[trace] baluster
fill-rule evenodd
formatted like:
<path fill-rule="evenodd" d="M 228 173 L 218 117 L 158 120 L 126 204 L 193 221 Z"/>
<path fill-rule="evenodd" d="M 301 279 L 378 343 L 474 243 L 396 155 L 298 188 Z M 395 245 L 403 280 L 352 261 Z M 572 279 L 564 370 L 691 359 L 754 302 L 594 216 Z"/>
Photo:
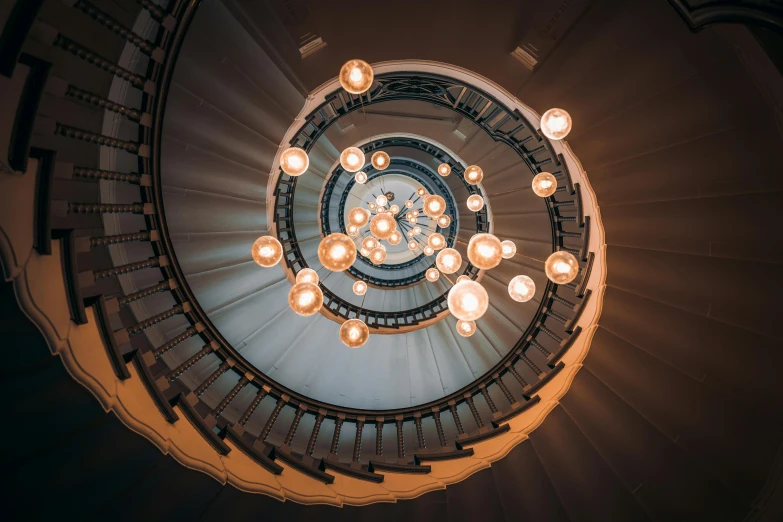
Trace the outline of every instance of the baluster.
<path fill-rule="evenodd" d="M 426 449 L 426 442 L 424 438 L 422 425 L 421 418 L 421 413 L 414 413 L 414 422 L 416 429 L 417 436 L 418 448 L 422 450 Z"/>
<path fill-rule="evenodd" d="M 311 456 L 314 451 L 318 434 L 326 413 L 325 410 L 319 410 L 319 411 L 316 417 L 315 423 L 308 442 L 306 450 L 306 455 Z"/>
<path fill-rule="evenodd" d="M 92 181 L 103 180 L 124 182 L 138 185 L 142 184 L 143 176 L 138 173 L 127 173 L 74 166 L 70 174 L 72 177 Z"/>
<path fill-rule="evenodd" d="M 541 353 L 546 357 L 549 357 L 552 353 L 546 348 L 535 340 L 534 338 L 530 338 L 529 340 L 529 344 L 534 347 Z"/>
<path fill-rule="evenodd" d="M 399 459 L 403 459 L 405 456 L 405 448 L 404 439 L 403 424 L 404 420 L 402 416 L 400 415 L 395 417 L 396 424 L 397 440 L 397 454 Z"/>
<path fill-rule="evenodd" d="M 223 374 L 228 370 L 230 366 L 228 362 L 224 361 L 211 375 L 194 390 L 194 393 L 199 397 Z"/>
<path fill-rule="evenodd" d="M 162 22 L 166 18 L 167 14 L 162 8 L 150 0 L 136 0 L 137 3 L 145 9 L 149 11 L 151 16 L 158 22 Z"/>
<path fill-rule="evenodd" d="M 567 323 L 568 319 L 559 314 L 551 309 L 547 309 L 545 312 L 547 316 L 552 318 L 556 320 L 558 322 L 564 325 Z"/>
<path fill-rule="evenodd" d="M 439 441 L 441 447 L 446 447 L 446 441 L 445 436 L 440 417 L 440 413 L 437 408 L 433 408 L 432 411 L 434 420 L 436 425 L 436 429 Z"/>
<path fill-rule="evenodd" d="M 105 146 L 121 150 L 138 155 L 142 157 L 149 157 L 149 151 L 147 146 L 134 142 L 119 139 L 67 125 L 56 123 L 54 133 L 66 137 L 102 146 Z"/>
<path fill-rule="evenodd" d="M 280 412 L 285 405 L 287 401 L 281 397 L 277 402 L 275 407 L 267 421 L 260 435 L 259 436 L 260 440 L 265 441 L 269 434 Z"/>
<path fill-rule="evenodd" d="M 290 426 L 287 434 L 284 440 L 283 445 L 291 447 L 290 446 L 302 417 L 307 410 L 307 406 L 300 404 L 296 410 L 295 416 Z"/>
<path fill-rule="evenodd" d="M 344 414 L 339 414 L 335 421 L 335 425 L 332 439 L 330 447 L 329 453 L 336 455 L 338 450 L 339 440 L 342 425 L 344 421 Z"/>
<path fill-rule="evenodd" d="M 67 212 L 75 214 L 107 214 L 122 213 L 145 214 L 153 213 L 151 208 L 142 203 L 126 204 L 102 204 L 80 203 L 75 203 L 67 202 Z"/>
<path fill-rule="evenodd" d="M 356 424 L 357 426 L 352 458 L 352 462 L 358 462 L 360 458 L 361 451 L 361 447 L 362 435 L 364 424 L 364 417 L 359 417 Z"/>
<path fill-rule="evenodd" d="M 544 325 L 540 325 L 542 326 L 539 326 L 539 330 L 547 335 L 554 340 L 559 343 L 563 343 L 563 339 L 559 336 L 550 330 Z"/>
<path fill-rule="evenodd" d="M 530 359 L 525 355 L 523 354 L 520 359 L 532 370 L 537 374 L 535 375 L 543 376 L 543 373 L 539 367 Z"/>
<path fill-rule="evenodd" d="M 157 293 L 169 290 L 176 287 L 176 282 L 172 279 L 147 288 L 125 296 L 120 297 L 117 299 L 119 306 L 124 306 L 130 303 Z"/>
<path fill-rule="evenodd" d="M 77 87 L 69 84 L 63 96 L 75 99 L 93 107 L 110 111 L 120 115 L 136 123 L 141 123 L 143 115 L 140 111 L 120 104 L 83 89 Z M 149 126 L 150 121 L 146 126 Z"/>
<path fill-rule="evenodd" d="M 181 304 L 178 304 L 166 311 L 151 317 L 126 329 L 129 336 L 134 336 L 140 334 L 144 330 L 176 315 L 186 313 L 190 311 L 190 307 L 188 303 Z"/>
<path fill-rule="evenodd" d="M 159 239 L 159 235 L 157 231 L 141 231 L 136 233 L 112 235 L 106 236 L 98 236 L 92 237 L 89 239 L 91 248 L 95 248 L 123 243 L 140 241 L 156 241 Z"/>
<path fill-rule="evenodd" d="M 481 384 L 479 387 L 482 395 L 485 399 L 490 409 L 493 414 L 498 413 L 499 411 L 489 393 L 485 385 Z"/>
<path fill-rule="evenodd" d="M 143 89 L 148 92 L 154 93 L 154 85 L 148 84 L 145 78 L 113 63 L 109 60 L 90 50 L 80 44 L 61 34 L 57 34 L 51 44 L 62 49 L 83 60 L 111 74 L 129 82 L 135 87 L 139 89 Z"/>
<path fill-rule="evenodd" d="M 141 37 L 87 0 L 77 0 L 74 7 L 119 36 L 137 47 L 144 53 L 151 57 L 158 62 L 162 62 L 162 50 L 157 50 L 153 43 Z"/>
<path fill-rule="evenodd" d="M 155 359 L 159 359 L 164 354 L 189 338 L 195 335 L 204 329 L 200 322 L 197 325 L 189 327 L 184 331 L 161 346 L 152 351 Z M 213 349 L 216 347 L 211 344 L 209 346 Z"/>
<path fill-rule="evenodd" d="M 376 456 L 382 456 L 383 452 L 383 418 L 381 417 L 376 419 Z"/>
<path fill-rule="evenodd" d="M 454 419 L 457 429 L 459 435 L 464 435 L 464 429 L 456 407 L 456 402 L 452 400 L 453 401 L 449 401 L 448 406 Z"/>
<path fill-rule="evenodd" d="M 250 382 L 248 378 L 243 375 L 237 383 L 232 389 L 221 401 L 218 405 L 213 412 L 216 418 L 220 416 L 230 403 L 237 395 L 241 390 L 245 386 Z"/>
<path fill-rule="evenodd" d="M 573 310 L 576 306 L 576 304 L 566 300 L 554 293 L 551 296 L 552 300 L 564 305 L 565 306 Z"/>
<path fill-rule="evenodd" d="M 501 376 L 496 373 L 493 377 L 498 386 L 506 397 L 510 404 L 514 404 L 516 402 L 513 396 L 502 380 Z"/>
<path fill-rule="evenodd" d="M 507 369 L 525 390 L 531 386 L 519 373 L 516 369 L 513 364 L 507 364 Z"/>
<path fill-rule="evenodd" d="M 202 349 L 166 375 L 167 381 L 171 383 L 177 379 L 197 362 L 207 355 L 213 352 L 214 349 L 212 344 L 206 344 Z"/>
<path fill-rule="evenodd" d="M 262 387 L 261 389 L 260 387 L 256 396 L 245 411 L 239 420 L 239 424 L 244 428 L 247 424 L 258 406 L 267 394 L 267 390 Z"/>
<path fill-rule="evenodd" d="M 479 429 L 484 427 L 484 424 L 482 420 L 474 403 L 472 396 L 469 394 L 465 394 L 466 402 L 477 425 Z"/>
<path fill-rule="evenodd" d="M 95 280 L 98 280 L 114 276 L 123 275 L 136 271 L 149 268 L 163 267 L 168 265 L 168 258 L 165 256 L 160 256 L 141 261 L 118 266 L 108 269 L 94 271 L 93 273 Z"/>

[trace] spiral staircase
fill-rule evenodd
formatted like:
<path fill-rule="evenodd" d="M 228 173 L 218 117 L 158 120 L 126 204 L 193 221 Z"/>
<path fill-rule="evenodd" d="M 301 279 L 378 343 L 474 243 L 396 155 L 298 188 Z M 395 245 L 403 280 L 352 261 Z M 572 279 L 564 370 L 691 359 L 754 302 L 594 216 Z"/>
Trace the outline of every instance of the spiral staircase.
<path fill-rule="evenodd" d="M 302 59 L 281 26 L 275 2 L 240 0 L 16 0 L 0 9 L 0 102 L 3 108 L 0 166 L 0 259 L 2 263 L 2 388 L 9 407 L 3 461 L 9 477 L 3 496 L 10 518 L 150 519 L 473 520 L 778 520 L 783 510 L 779 481 L 783 466 L 783 394 L 776 378 L 783 365 L 778 317 L 783 242 L 774 225 L 780 205 L 783 80 L 759 42 L 769 45 L 780 28 L 778 7 L 748 2 L 726 15 L 680 2 L 594 0 L 535 72 L 520 68 L 504 42 L 543 7 L 533 2 L 492 6 L 507 17 L 469 2 L 426 7 L 447 17 L 456 35 L 491 21 L 493 30 L 469 49 L 439 39 L 424 47 L 392 38 L 406 23 L 422 40 L 429 30 L 404 7 L 310 4 L 326 46 Z M 339 167 L 338 153 L 348 146 L 387 151 L 393 159 L 385 182 L 401 203 L 418 184 L 446 196 L 456 219 L 443 235 L 463 254 L 470 235 L 484 230 L 517 243 L 517 255 L 490 272 L 463 263 L 460 271 L 482 281 L 491 306 L 473 337 L 460 338 L 442 300 L 450 281 L 422 279 L 432 260 L 401 249 L 382 267 L 359 259 L 350 272 L 326 274 L 315 252 L 321 237 L 342 227 L 351 198 L 370 197 L 383 182 L 379 172 L 361 188 Z M 296 272 L 306 266 L 319 270 L 326 298 L 321 314 L 302 318 L 289 309 L 286 297 Z M 357 54 L 375 65 L 377 85 L 365 98 L 341 94 L 332 79 L 342 63 Z M 576 124 L 565 145 L 540 136 L 534 110 L 568 108 Z M 543 260 L 554 250 L 568 250 L 580 259 L 580 276 L 570 285 L 554 285 L 543 275 Z M 249 245 L 267 230 L 281 238 L 286 256 L 279 266 L 262 270 L 250 258 Z M 279 172 L 278 152 L 291 145 L 307 147 L 312 164 L 306 175 L 293 179 Z M 336 336 L 340 321 L 359 316 L 371 327 L 370 343 L 349 351 Z M 536 298 L 524 304 L 510 300 L 505 285 L 519 272 L 536 280 Z M 561 188 L 552 198 L 539 198 L 529 189 L 532 172 L 555 172 Z M 361 48 L 339 28 L 345 14 L 388 23 L 355 27 Z M 469 164 L 483 165 L 486 179 L 477 189 L 462 182 L 460 172 Z M 463 206 L 472 190 L 487 196 L 488 208 L 476 215 Z M 357 277 L 372 282 L 364 300 L 350 291 Z M 440 179 L 434 168 L 447 160 L 455 173 Z"/>

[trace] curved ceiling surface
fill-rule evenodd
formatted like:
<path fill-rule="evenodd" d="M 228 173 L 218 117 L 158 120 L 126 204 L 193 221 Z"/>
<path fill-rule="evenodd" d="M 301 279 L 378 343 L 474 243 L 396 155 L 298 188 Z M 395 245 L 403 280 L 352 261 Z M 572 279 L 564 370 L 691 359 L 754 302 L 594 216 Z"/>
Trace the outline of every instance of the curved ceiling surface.
<path fill-rule="evenodd" d="M 532 277 L 540 289 L 547 285 L 539 264 L 535 269 L 525 259 L 542 260 L 551 252 L 551 226 L 544 201 L 530 192 L 530 168 L 512 149 L 491 139 L 479 127 L 450 110 L 416 101 L 394 101 L 373 106 L 380 114 L 351 115 L 324 133 L 310 152 L 311 169 L 298 179 L 295 209 L 297 237 L 307 263 L 318 270 L 317 246 L 320 240 L 319 197 L 341 150 L 371 136 L 407 132 L 423 136 L 455 151 L 466 164 L 479 163 L 486 173 L 483 188 L 492 203 L 494 234 L 517 243 L 519 255 L 484 275 L 483 283 L 490 295 L 490 307 L 472 338 L 456 335 L 456 320 L 450 316 L 423 329 L 391 335 L 373 335 L 363 348 L 351 351 L 338 338 L 339 324 L 320 314 L 302 318 L 289 309 L 287 298 L 291 285 L 282 266 L 261 270 L 251 259 L 250 246 L 257 237 L 267 233 L 268 180 L 280 142 L 305 100 L 255 44 L 244 40 L 243 31 L 229 31 L 237 22 L 220 2 L 205 2 L 197 13 L 183 45 L 168 100 L 162 145 L 162 182 L 165 217 L 180 266 L 199 305 L 225 339 L 250 364 L 285 387 L 312 399 L 345 407 L 373 410 L 403 408 L 433 401 L 460 390 L 491 369 L 512 349 L 533 318 L 540 303 L 539 295 L 526 304 L 511 301 L 506 290 L 509 279 L 522 272 Z M 373 309 L 393 311 L 412 308 L 437 297 L 451 286 L 444 278 L 399 289 L 371 289 L 361 301 L 350 290 L 355 280 L 343 273 L 322 274 L 322 282 L 347 301 Z M 475 217 L 464 205 L 466 193 L 454 176 L 445 179 L 458 205 L 460 226 L 455 245 L 466 260 L 465 245 L 475 230 Z M 404 202 L 409 182 L 390 177 L 388 183 Z M 439 162 L 412 150 L 409 157 L 435 170 Z M 253 67 L 241 67 L 225 57 L 242 56 L 251 48 L 244 60 Z M 402 157 L 404 148 L 397 147 L 393 157 Z M 183 361 L 171 359 L 166 363 L 173 366 Z"/>

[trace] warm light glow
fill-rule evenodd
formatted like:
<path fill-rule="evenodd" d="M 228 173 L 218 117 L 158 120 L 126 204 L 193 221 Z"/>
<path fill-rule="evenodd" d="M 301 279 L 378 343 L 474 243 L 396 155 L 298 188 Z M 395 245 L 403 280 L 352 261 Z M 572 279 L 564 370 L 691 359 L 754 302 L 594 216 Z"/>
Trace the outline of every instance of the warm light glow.
<path fill-rule="evenodd" d="M 470 196 L 467 200 L 467 205 L 468 209 L 474 212 L 478 212 L 480 210 L 484 207 L 484 199 L 479 195 L 475 194 Z"/>
<path fill-rule="evenodd" d="M 500 262 L 502 258 L 502 245 L 498 238 L 491 234 L 485 233 L 475 234 L 470 240 L 467 249 L 467 254 L 471 263 L 478 268 L 486 270 L 496 267 Z"/>
<path fill-rule="evenodd" d="M 251 250 L 253 260 L 259 265 L 263 267 L 271 267 L 275 265 L 281 260 L 283 252 L 282 246 L 278 240 L 271 236 L 262 236 L 253 243 Z"/>
<path fill-rule="evenodd" d="M 448 297 L 448 307 L 451 313 L 458 319 L 469 321 L 473 321 L 482 317 L 488 308 L 489 300 L 486 290 L 477 282 L 470 280 L 456 283 L 449 292 Z"/>
<path fill-rule="evenodd" d="M 413 228 L 413 231 L 416 236 L 417 235 L 421 233 L 421 227 L 417 226 Z"/>
<path fill-rule="evenodd" d="M 402 240 L 402 234 L 397 230 L 395 230 L 390 236 L 388 240 L 388 242 L 392 245 L 398 245 Z"/>
<path fill-rule="evenodd" d="M 579 271 L 578 261 L 571 253 L 564 251 L 558 251 L 551 254 L 547 259 L 545 263 L 545 272 L 547 276 L 553 283 L 560 284 L 565 284 L 569 283 L 575 279 Z"/>
<path fill-rule="evenodd" d="M 411 250 L 416 250 L 418 247 L 418 243 L 415 241 L 410 241 L 408 244 L 408 248 Z"/>
<path fill-rule="evenodd" d="M 305 268 L 296 273 L 296 282 L 298 283 L 305 282 L 317 284 L 319 281 L 319 277 L 316 271 L 310 268 Z"/>
<path fill-rule="evenodd" d="M 353 285 L 352 289 L 355 294 L 360 296 L 365 294 L 366 293 L 368 288 L 367 284 L 363 281 L 356 281 Z"/>
<path fill-rule="evenodd" d="M 303 149 L 296 147 L 292 147 L 284 150 L 280 157 L 280 166 L 284 173 L 294 177 L 302 175 L 309 168 L 309 158 L 307 154 Z"/>
<path fill-rule="evenodd" d="M 371 250 L 377 247 L 379 243 L 378 242 L 374 237 L 370 236 L 369 236 L 365 238 L 364 238 L 361 243 L 362 248 L 369 250 Z"/>
<path fill-rule="evenodd" d="M 426 189 L 422 187 L 421 187 L 417 189 L 417 195 L 421 197 L 426 195 L 427 193 Z"/>
<path fill-rule="evenodd" d="M 473 335 L 476 331 L 476 325 L 475 321 L 466 321 L 460 320 L 457 322 L 456 329 L 458 334 L 464 337 L 469 337 Z"/>
<path fill-rule="evenodd" d="M 388 154 L 382 151 L 378 151 L 373 154 L 371 158 L 371 162 L 374 167 L 378 170 L 384 170 L 389 166 L 390 162 L 390 158 Z"/>
<path fill-rule="evenodd" d="M 350 348 L 358 348 L 365 344 L 369 337 L 369 330 L 365 323 L 359 319 L 349 319 L 342 324 L 339 331 L 340 338 L 343 343 Z"/>
<path fill-rule="evenodd" d="M 425 214 L 432 218 L 437 218 L 445 212 L 446 208 L 446 203 L 444 198 L 438 195 L 427 195 L 423 201 L 423 210 Z"/>
<path fill-rule="evenodd" d="M 411 208 L 413 205 L 413 201 L 411 200 L 406 200 L 405 205 L 406 208 Z"/>
<path fill-rule="evenodd" d="M 541 172 L 534 177 L 532 181 L 532 189 L 535 194 L 541 197 L 548 197 L 554 194 L 557 188 L 557 180 L 555 176 L 548 172 Z"/>
<path fill-rule="evenodd" d="M 288 299 L 289 305 L 292 310 L 299 315 L 308 316 L 315 314 L 319 311 L 323 303 L 323 294 L 320 288 L 317 284 L 308 282 L 295 283 L 289 292 Z"/>
<path fill-rule="evenodd" d="M 346 232 L 348 236 L 354 237 L 358 235 L 360 231 L 359 227 L 353 224 L 348 224 L 346 228 Z"/>
<path fill-rule="evenodd" d="M 366 226 L 369 221 L 370 215 L 371 214 L 364 209 L 359 207 L 355 207 L 348 212 L 348 223 L 354 225 L 359 228 Z"/>
<path fill-rule="evenodd" d="M 419 216 L 419 212 L 418 210 L 414 210 L 413 212 L 412 210 L 412 215 L 413 217 L 417 217 Z"/>
<path fill-rule="evenodd" d="M 396 215 L 398 214 L 400 210 L 399 206 L 395 204 L 390 207 L 389 210 L 392 214 Z"/>
<path fill-rule="evenodd" d="M 340 156 L 340 162 L 342 167 L 349 172 L 356 172 L 360 170 L 365 163 L 365 156 L 361 149 L 354 147 L 349 147 L 342 152 Z"/>
<path fill-rule="evenodd" d="M 368 178 L 367 174 L 363 171 L 360 171 L 355 174 L 355 179 L 356 183 L 362 184 L 366 183 L 366 182 Z"/>
<path fill-rule="evenodd" d="M 388 240 L 391 235 L 396 229 L 396 222 L 392 214 L 388 213 L 380 213 L 374 216 L 370 222 L 370 232 L 377 238 L 383 240 Z"/>
<path fill-rule="evenodd" d="M 410 230 L 407 232 L 407 236 L 410 238 L 412 238 L 416 235 L 415 234 L 414 230 Z"/>
<path fill-rule="evenodd" d="M 318 257 L 322 264 L 328 269 L 332 271 L 343 271 L 350 267 L 355 261 L 357 252 L 356 247 L 352 239 L 348 235 L 337 233 L 332 233 L 321 240 L 318 249 Z"/>
<path fill-rule="evenodd" d="M 509 259 L 513 257 L 516 253 L 516 247 L 515 243 L 509 240 L 505 240 L 501 242 L 502 254 L 503 259 Z"/>
<path fill-rule="evenodd" d="M 508 289 L 508 293 L 512 299 L 518 302 L 527 302 L 535 295 L 535 283 L 531 278 L 525 275 L 517 275 L 509 282 Z"/>
<path fill-rule="evenodd" d="M 429 236 L 428 241 L 428 245 L 435 250 L 440 250 L 446 246 L 446 242 L 445 238 L 442 234 L 438 233 L 434 233 Z"/>
<path fill-rule="evenodd" d="M 439 270 L 445 274 L 454 274 L 460 267 L 462 262 L 462 258 L 459 252 L 452 248 L 446 248 L 439 252 L 436 258 L 436 265 Z"/>
<path fill-rule="evenodd" d="M 466 169 L 464 174 L 464 178 L 468 183 L 472 185 L 476 185 L 483 180 L 483 170 L 479 166 L 475 165 L 471 165 Z"/>
<path fill-rule="evenodd" d="M 359 94 L 363 93 L 369 89 L 373 82 L 374 74 L 372 68 L 367 62 L 358 59 L 348 60 L 341 68 L 339 75 L 339 81 L 342 87 L 351 94 Z"/>
<path fill-rule="evenodd" d="M 444 177 L 448 176 L 451 172 L 451 168 L 448 164 L 444 163 L 443 163 L 439 165 L 438 170 L 438 174 L 443 177 Z"/>
<path fill-rule="evenodd" d="M 434 250 L 433 248 L 429 246 L 425 246 L 423 250 L 424 254 L 428 256 L 429 256 L 433 255 L 435 251 Z"/>
<path fill-rule="evenodd" d="M 541 132 L 547 137 L 553 140 L 559 140 L 565 138 L 570 131 L 572 126 L 572 121 L 569 113 L 562 109 L 554 108 L 545 112 L 541 119 Z"/>
<path fill-rule="evenodd" d="M 360 254 L 364 257 L 368 257 L 370 252 L 371 251 L 362 247 L 359 251 Z"/>
<path fill-rule="evenodd" d="M 412 216 L 407 221 L 411 224 L 416 224 L 417 222 L 417 218 Z"/>
<path fill-rule="evenodd" d="M 425 274 L 428 281 L 433 282 L 437 281 L 440 277 L 440 273 L 437 269 L 433 267 L 428 269 Z"/>
<path fill-rule="evenodd" d="M 388 198 L 384 195 L 382 194 L 376 197 L 376 204 L 379 206 L 385 206 L 388 202 Z"/>
<path fill-rule="evenodd" d="M 387 255 L 386 251 L 383 247 L 379 245 L 379 246 L 371 250 L 369 256 L 370 261 L 375 265 L 379 265 L 383 263 L 386 259 Z"/>
<path fill-rule="evenodd" d="M 463 281 L 468 281 L 472 279 L 468 276 L 466 275 L 462 275 L 458 277 L 456 281 L 457 283 Z"/>
<path fill-rule="evenodd" d="M 438 217 L 437 222 L 438 226 L 441 228 L 447 228 L 450 226 L 451 222 L 451 217 L 445 214 Z"/>

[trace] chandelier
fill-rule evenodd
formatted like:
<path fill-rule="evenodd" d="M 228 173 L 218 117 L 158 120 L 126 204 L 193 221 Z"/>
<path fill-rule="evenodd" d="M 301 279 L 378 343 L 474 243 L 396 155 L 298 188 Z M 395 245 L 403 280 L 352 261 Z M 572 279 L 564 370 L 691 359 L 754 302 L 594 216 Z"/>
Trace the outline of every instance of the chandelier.
<path fill-rule="evenodd" d="M 322 238 L 318 247 L 318 257 L 325 270 L 332 272 L 343 272 L 355 263 L 358 253 L 375 265 L 384 263 L 387 256 L 385 243 L 398 246 L 405 234 L 410 240 L 407 244 L 408 249 L 429 258 L 435 256 L 434 265 L 425 271 L 425 280 L 435 283 L 442 277 L 451 284 L 447 297 L 448 310 L 457 320 L 456 331 L 460 336 L 469 337 L 477 331 L 476 322 L 485 314 L 489 305 L 489 295 L 484 287 L 468 275 L 461 275 L 452 282 L 448 275 L 456 274 L 463 262 L 462 256 L 456 249 L 448 247 L 446 239 L 438 230 L 448 229 L 454 219 L 446 213 L 448 206 L 443 196 L 428 193 L 426 187 L 418 187 L 410 199 L 406 200 L 401 212 L 399 205 L 386 206 L 395 198 L 392 193 L 381 193 L 364 208 L 355 206 L 346 213 L 346 234 L 332 233 Z M 468 262 L 481 270 L 490 270 L 516 255 L 517 249 L 513 241 L 500 239 L 489 233 L 477 233 L 472 236 L 467 245 Z M 309 267 L 297 271 L 296 280 L 289 293 L 289 306 L 299 315 L 308 316 L 317 313 L 324 304 L 319 273 Z M 343 343 L 350 348 L 359 348 L 369 340 L 369 327 L 359 318 L 369 287 L 367 281 L 357 280 L 352 287 L 354 294 L 363 298 L 357 317 L 346 320 L 340 328 L 339 335 Z M 339 77 L 340 84 L 348 93 L 360 95 L 371 88 L 374 76 L 372 66 L 361 60 L 351 60 L 342 67 Z M 555 284 L 567 284 L 575 279 L 579 271 L 577 259 L 568 251 L 555 251 L 544 262 L 546 277 Z M 541 132 L 551 140 L 564 139 L 573 126 L 570 115 L 564 109 L 554 108 L 544 112 L 540 122 Z M 283 258 L 283 247 L 277 239 L 267 235 L 256 240 L 252 247 L 252 258 L 262 267 L 273 267 Z M 295 177 L 305 174 L 310 164 L 308 154 L 302 148 L 290 147 L 280 154 L 280 168 L 285 174 Z M 359 147 L 347 147 L 340 155 L 339 161 L 345 171 L 353 173 L 356 183 L 365 184 L 369 176 L 362 170 L 368 162 L 365 154 Z M 512 278 L 508 285 L 509 296 L 516 302 L 526 302 L 534 297 L 536 289 L 533 279 L 523 273 Z M 531 188 L 536 195 L 543 198 L 552 196 L 557 189 L 557 178 L 549 172 L 540 172 L 532 179 Z M 470 165 L 463 171 L 463 179 L 469 186 L 478 186 L 484 179 L 483 169 L 478 165 Z M 384 151 L 377 151 L 371 155 L 370 166 L 381 172 L 390 166 L 391 158 Z M 486 200 L 480 194 L 471 194 L 465 203 L 469 211 L 478 212 L 486 206 Z M 456 165 L 441 163 L 436 170 L 441 177 L 449 176 Z M 368 226 L 369 236 L 362 232 Z"/>

